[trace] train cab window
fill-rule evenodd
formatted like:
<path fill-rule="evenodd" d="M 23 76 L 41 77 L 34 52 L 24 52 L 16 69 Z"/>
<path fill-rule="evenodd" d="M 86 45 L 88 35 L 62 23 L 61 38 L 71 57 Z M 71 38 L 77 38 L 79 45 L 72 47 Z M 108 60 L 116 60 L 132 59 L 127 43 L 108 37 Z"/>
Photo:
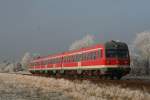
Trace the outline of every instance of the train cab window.
<path fill-rule="evenodd" d="M 106 57 L 112 58 L 113 57 L 123 58 L 127 58 L 128 56 L 128 50 L 122 49 L 110 49 L 106 50 Z"/>

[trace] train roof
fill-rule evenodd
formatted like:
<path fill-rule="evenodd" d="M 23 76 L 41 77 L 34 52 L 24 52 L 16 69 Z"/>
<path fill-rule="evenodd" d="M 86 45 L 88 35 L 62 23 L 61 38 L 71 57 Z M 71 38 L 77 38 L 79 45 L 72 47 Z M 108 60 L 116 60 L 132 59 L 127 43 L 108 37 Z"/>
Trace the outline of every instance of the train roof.
<path fill-rule="evenodd" d="M 64 52 L 53 54 L 49 54 L 51 55 L 39 57 L 33 60 L 33 62 L 36 62 L 40 61 L 51 58 L 51 57 L 55 57 L 62 56 L 74 53 L 88 50 L 96 48 L 102 48 L 105 46 L 102 44 L 97 44 L 90 46 L 78 49 L 73 50 L 69 50 Z"/>
<path fill-rule="evenodd" d="M 69 50 L 64 52 L 53 54 L 47 55 L 49 56 L 43 56 L 35 59 L 31 62 L 36 62 L 48 59 L 55 57 L 53 58 L 57 57 L 55 58 L 60 57 L 74 53 L 78 53 L 79 52 L 88 50 L 96 48 L 104 48 L 105 46 L 106 50 L 108 47 L 108 49 L 113 48 L 115 48 L 116 44 L 118 47 L 118 45 L 123 48 L 127 48 L 127 47 L 126 43 L 118 41 L 114 41 L 112 40 L 105 43 L 101 44 L 96 44 L 86 47 L 78 49 L 73 50 Z"/>

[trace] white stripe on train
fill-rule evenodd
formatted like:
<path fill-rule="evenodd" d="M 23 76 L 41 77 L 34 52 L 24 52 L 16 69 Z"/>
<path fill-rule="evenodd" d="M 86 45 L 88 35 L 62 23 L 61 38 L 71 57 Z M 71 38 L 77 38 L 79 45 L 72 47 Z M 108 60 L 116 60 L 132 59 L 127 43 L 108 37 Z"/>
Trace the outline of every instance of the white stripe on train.
<path fill-rule="evenodd" d="M 100 65 L 96 66 L 86 66 L 72 67 L 64 67 L 60 68 L 62 67 L 52 68 L 43 68 L 33 69 L 35 68 L 31 69 L 33 68 L 29 68 L 29 70 L 70 70 L 83 69 L 89 70 L 94 69 L 108 68 L 128 68 L 131 66 L 127 65 Z"/>

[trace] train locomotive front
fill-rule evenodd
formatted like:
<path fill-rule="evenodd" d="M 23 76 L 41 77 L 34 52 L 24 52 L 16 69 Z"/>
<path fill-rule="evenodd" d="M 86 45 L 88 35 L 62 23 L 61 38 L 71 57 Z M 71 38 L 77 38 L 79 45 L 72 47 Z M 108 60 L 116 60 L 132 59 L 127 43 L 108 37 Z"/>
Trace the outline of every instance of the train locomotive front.
<path fill-rule="evenodd" d="M 106 66 L 108 66 L 106 70 L 106 74 L 107 72 L 109 76 L 113 78 L 115 77 L 119 79 L 123 76 L 124 76 L 129 73 L 131 69 L 130 66 L 130 59 L 129 52 L 127 44 L 121 42 L 111 41 L 106 43 L 105 44 L 105 57 L 106 61 L 105 62 Z"/>

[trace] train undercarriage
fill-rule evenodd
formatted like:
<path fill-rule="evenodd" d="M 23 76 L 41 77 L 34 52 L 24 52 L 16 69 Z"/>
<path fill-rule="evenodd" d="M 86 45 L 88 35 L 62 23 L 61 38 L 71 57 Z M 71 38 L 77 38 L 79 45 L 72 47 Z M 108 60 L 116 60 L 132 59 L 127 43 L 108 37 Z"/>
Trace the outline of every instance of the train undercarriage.
<path fill-rule="evenodd" d="M 80 78 L 78 79 L 82 78 L 99 79 L 120 79 L 124 76 L 130 72 L 130 68 L 104 68 L 102 69 L 97 69 L 87 70 L 83 70 L 77 69 L 79 70 L 38 70 L 30 71 L 32 74 L 41 76 L 43 75 L 51 77 L 62 78 L 60 77 L 65 78 Z"/>

